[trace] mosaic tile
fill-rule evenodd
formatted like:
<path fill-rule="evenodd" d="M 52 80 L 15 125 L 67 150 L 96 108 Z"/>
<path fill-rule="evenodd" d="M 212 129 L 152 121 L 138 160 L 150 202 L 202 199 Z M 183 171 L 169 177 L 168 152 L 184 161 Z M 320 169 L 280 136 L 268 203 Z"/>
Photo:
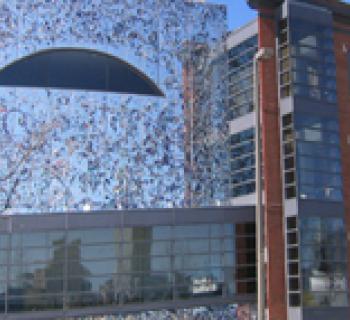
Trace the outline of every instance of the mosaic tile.
<path fill-rule="evenodd" d="M 91 49 L 108 53 L 133 65 L 152 79 L 165 92 L 165 98 L 72 90 L 62 90 L 46 88 L 0 88 L 0 165 L 0 211 L 24 213 L 56 212 L 82 210 L 88 202 L 93 210 L 119 208 L 180 207 L 185 205 L 184 138 L 183 64 L 182 54 L 186 43 L 205 42 L 211 50 L 218 47 L 226 31 L 226 13 L 223 6 L 187 2 L 182 0 L 94 0 L 84 1 L 62 0 L 9 0 L 0 4 L 0 68 L 26 56 L 46 49 L 68 47 Z"/>

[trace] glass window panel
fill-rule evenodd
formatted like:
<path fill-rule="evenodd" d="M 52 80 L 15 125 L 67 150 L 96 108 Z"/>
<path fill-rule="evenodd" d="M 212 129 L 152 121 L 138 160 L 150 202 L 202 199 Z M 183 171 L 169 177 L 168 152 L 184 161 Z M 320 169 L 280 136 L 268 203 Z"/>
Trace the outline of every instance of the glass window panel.
<path fill-rule="evenodd" d="M 301 305 L 301 301 L 300 294 L 298 293 L 289 293 L 289 303 L 291 307 L 297 307 Z"/>
<path fill-rule="evenodd" d="M 176 239 L 191 238 L 209 238 L 209 225 L 190 225 L 186 226 L 175 226 L 174 229 L 174 235 Z"/>
<path fill-rule="evenodd" d="M 308 260 L 309 261 L 317 261 L 321 260 L 321 258 L 325 259 L 327 257 L 323 256 L 322 258 L 322 253 L 323 251 L 324 253 L 325 249 L 322 250 L 320 246 L 314 246 L 316 245 L 312 246 L 303 246 L 301 249 L 301 259 L 304 261 Z M 315 243 L 317 243 L 317 241 L 312 242 Z M 311 242 L 310 240 L 309 243 Z"/>
<path fill-rule="evenodd" d="M 51 49 L 39 54 L 35 54 L 20 60 L 4 69 L 0 75 L 0 82 L 4 85 L 14 86 L 45 87 L 68 89 L 74 89 L 131 93 L 146 94 L 158 96 L 162 95 L 158 88 L 146 77 L 142 75 L 134 68 L 120 60 L 104 54 L 87 50 L 79 49 Z M 72 72 L 67 73 L 67 69 Z"/>
<path fill-rule="evenodd" d="M 297 277 L 293 278 L 289 278 L 289 291 L 298 291 L 300 290 L 299 283 L 299 278 Z"/>
<path fill-rule="evenodd" d="M 312 230 L 317 232 L 321 232 L 321 230 L 322 222 L 320 217 L 311 217 L 309 218 L 303 218 L 300 224 L 301 229 L 304 230 Z"/>
<path fill-rule="evenodd" d="M 0 295 L 4 297 L 5 296 L 6 288 L 6 282 L 4 281 L 0 281 Z"/>
<path fill-rule="evenodd" d="M 292 125 L 293 121 L 293 116 L 290 112 L 289 114 L 283 115 L 282 120 L 283 127 L 286 127 Z"/>
<path fill-rule="evenodd" d="M 211 239 L 210 242 L 211 251 L 222 251 L 222 239 Z"/>
<path fill-rule="evenodd" d="M 255 236 L 255 224 L 253 223 L 240 223 L 236 224 L 236 235 L 237 237 L 246 236 Z"/>
<path fill-rule="evenodd" d="M 94 243 L 121 242 L 121 232 L 119 229 L 111 228 L 105 228 L 103 229 L 80 230 L 69 231 L 68 234 L 68 241 L 79 241 L 83 244 Z"/>
<path fill-rule="evenodd" d="M 80 246 L 80 251 L 79 249 L 80 256 L 77 256 L 76 258 L 84 260 L 97 259 L 111 258 L 119 256 L 121 256 L 121 245 L 117 244 L 106 244 L 102 245 L 96 245 L 84 246 Z M 76 257 L 70 255 L 70 260 Z"/>
<path fill-rule="evenodd" d="M 287 220 L 287 229 L 296 229 L 297 227 L 297 218 L 295 217 L 288 217 Z"/>
<path fill-rule="evenodd" d="M 226 251 L 234 251 L 234 243 L 233 239 L 224 239 L 223 242 L 223 250 Z"/>
<path fill-rule="evenodd" d="M 236 186 L 232 188 L 232 195 L 233 197 L 240 196 L 252 193 L 255 191 L 255 182 L 250 182 L 252 183 L 243 184 L 245 185 Z"/>
<path fill-rule="evenodd" d="M 299 259 L 299 255 L 298 248 L 289 248 L 288 251 L 288 260 L 297 260 Z"/>
<path fill-rule="evenodd" d="M 152 243 L 153 242 L 147 242 L 135 241 L 131 243 L 125 243 L 122 245 L 123 249 L 123 255 L 126 256 L 132 255 L 141 256 L 148 255 L 151 253 Z"/>
<path fill-rule="evenodd" d="M 303 170 L 299 170 L 299 179 L 301 184 L 305 184 L 319 186 L 324 186 L 324 188 L 329 187 L 341 187 L 342 185 L 342 180 L 340 175 L 336 174 L 332 175 L 318 172 L 315 171 L 315 172 Z"/>
<path fill-rule="evenodd" d="M 335 292 L 330 294 L 330 305 L 333 307 L 346 307 L 349 305 L 348 302 L 348 293 L 346 292 Z"/>
<path fill-rule="evenodd" d="M 165 240 L 172 239 L 173 235 L 172 234 L 172 227 L 168 226 L 157 226 L 153 227 L 153 239 L 158 240 Z"/>
<path fill-rule="evenodd" d="M 6 249 L 8 248 L 8 244 L 9 236 L 7 235 L 2 234 L 1 236 L 0 234 L 0 249 Z"/>
<path fill-rule="evenodd" d="M 48 261 L 52 259 L 55 261 L 62 261 L 64 257 L 64 251 L 63 247 L 55 249 L 53 248 L 26 248 L 25 250 L 21 249 L 15 250 L 12 251 L 11 260 L 11 264 L 26 264 L 39 263 Z"/>
<path fill-rule="evenodd" d="M 215 267 L 221 267 L 223 264 L 223 259 L 222 255 L 218 254 L 212 254 L 210 257 L 210 266 Z"/>
<path fill-rule="evenodd" d="M 140 288 L 138 293 L 141 301 L 151 301 L 168 300 L 172 299 L 172 290 L 170 287 L 166 287 L 160 288 L 161 287 L 157 288 Z"/>
<path fill-rule="evenodd" d="M 316 130 L 335 131 L 339 131 L 339 124 L 338 120 L 333 117 L 320 117 L 314 114 L 311 116 L 307 114 L 302 114 L 302 113 L 296 116 L 296 118 L 295 123 L 297 128 L 301 128 L 302 129 L 306 127 L 312 129 Z"/>
<path fill-rule="evenodd" d="M 222 235 L 223 229 L 222 225 L 218 224 L 212 224 L 210 227 L 210 236 L 213 238 L 217 237 L 221 237 Z"/>
<path fill-rule="evenodd" d="M 297 133 L 297 138 L 308 142 L 319 142 L 324 143 L 335 144 L 339 145 L 339 134 L 330 132 L 321 131 L 310 129 L 304 128 L 306 129 L 298 130 Z"/>
<path fill-rule="evenodd" d="M 176 285 L 185 283 L 189 284 L 188 283 L 192 284 L 194 281 L 204 279 L 210 279 L 215 282 L 223 282 L 224 280 L 224 276 L 222 268 L 210 268 L 207 267 L 199 269 L 195 270 L 184 270 L 175 274 L 175 281 Z"/>
<path fill-rule="evenodd" d="M 332 236 L 336 236 L 337 234 L 341 234 L 345 231 L 345 227 L 343 219 L 339 218 L 327 218 L 323 220 L 323 228 L 324 228 L 326 233 L 328 233 Z"/>
<path fill-rule="evenodd" d="M 255 264 L 256 260 L 256 255 L 255 251 L 240 251 L 236 253 L 236 264 L 239 265 L 244 265 Z"/>
<path fill-rule="evenodd" d="M 348 302 L 347 293 L 345 292 L 334 293 L 326 292 L 306 292 L 308 293 L 304 293 L 304 296 L 303 301 L 305 306 L 308 307 L 331 306 L 334 307 L 341 307 L 348 306 Z"/>
<path fill-rule="evenodd" d="M 309 244 L 320 244 L 323 239 L 322 237 L 322 233 L 319 231 L 312 232 L 308 231 L 304 230 L 306 231 L 301 232 L 301 243 L 302 245 Z"/>
<path fill-rule="evenodd" d="M 169 241 L 159 241 L 155 242 L 154 240 L 151 245 L 151 255 L 167 255 L 171 254 L 171 242 Z"/>
<path fill-rule="evenodd" d="M 132 228 L 124 229 L 124 240 L 127 241 L 150 241 L 152 238 L 152 228 L 150 227 L 134 227 Z M 130 231 L 130 232 L 127 231 L 131 230 Z"/>
<path fill-rule="evenodd" d="M 192 240 L 187 242 L 187 248 L 186 252 L 191 253 L 205 253 L 209 252 L 209 240 L 205 239 L 200 239 L 202 240 Z"/>
<path fill-rule="evenodd" d="M 340 151 L 338 147 L 328 146 L 323 145 L 304 142 L 298 142 L 297 144 L 297 148 L 298 152 L 302 155 L 307 155 L 325 157 L 340 158 Z"/>
<path fill-rule="evenodd" d="M 118 271 L 121 272 L 141 272 L 150 271 L 151 269 L 151 264 L 152 258 L 150 257 L 144 256 L 146 257 L 135 257 L 128 259 L 126 259 L 118 260 Z"/>
<path fill-rule="evenodd" d="M 295 172 L 293 171 L 289 171 L 291 172 L 286 172 L 285 175 L 285 183 L 288 184 L 294 184 L 295 182 Z"/>
<path fill-rule="evenodd" d="M 169 271 L 171 267 L 171 258 L 169 257 L 152 257 L 151 260 L 151 270 L 156 272 L 163 271 Z"/>
<path fill-rule="evenodd" d="M 231 167 L 232 171 L 235 171 L 240 170 L 245 168 L 254 167 L 255 165 L 255 156 L 253 155 L 248 155 L 248 156 L 234 160 L 231 163 Z"/>
<path fill-rule="evenodd" d="M 26 296 L 10 297 L 8 301 L 8 312 L 34 311 L 43 310 L 60 309 L 64 308 L 63 307 L 63 300 L 62 296 L 58 295 L 58 296 L 39 295 L 37 296 Z"/>
<path fill-rule="evenodd" d="M 233 252 L 226 252 L 225 254 L 224 252 L 223 259 L 224 259 L 223 262 L 225 267 L 234 267 L 235 263 L 235 256 Z"/>
<path fill-rule="evenodd" d="M 183 265 L 184 265 L 184 269 L 189 269 L 204 268 L 210 265 L 210 256 L 208 255 L 186 255 L 188 256 L 184 256 Z"/>
<path fill-rule="evenodd" d="M 342 237 L 341 241 L 337 241 L 337 243 L 336 244 L 340 246 L 338 247 L 335 247 L 331 246 L 334 242 L 335 241 L 331 241 L 327 244 L 329 244 L 326 249 L 326 256 L 329 260 L 340 261 L 346 261 L 346 250 L 345 246 L 344 237 Z M 332 238 L 333 237 L 329 237 L 330 241 Z M 339 247 L 341 246 L 343 246 L 344 247 Z"/>
<path fill-rule="evenodd" d="M 292 262 L 288 264 L 289 275 L 298 275 L 299 273 L 299 264 L 296 262 Z"/>
<path fill-rule="evenodd" d="M 306 307 L 311 307 L 326 306 L 330 306 L 330 304 L 329 293 L 326 292 L 322 293 L 308 292 L 304 292 L 303 297 L 303 305 Z"/>
<path fill-rule="evenodd" d="M 288 157 L 290 158 L 286 158 L 284 161 L 285 166 L 285 170 L 293 169 L 295 167 L 294 158 L 295 157 Z"/>
<path fill-rule="evenodd" d="M 178 253 L 182 254 L 180 253 L 185 253 L 186 251 L 186 246 L 185 241 L 177 240 L 176 239 L 173 243 L 173 247 L 174 253 L 178 254 Z"/>
<path fill-rule="evenodd" d="M 286 141 L 293 140 L 294 136 L 294 132 L 292 128 L 286 128 L 288 129 L 284 129 L 283 132 L 283 141 Z"/>
<path fill-rule="evenodd" d="M 296 196 L 296 190 L 295 186 L 289 186 L 291 187 L 287 187 L 285 190 L 285 195 L 287 199 L 295 198 Z"/>
<path fill-rule="evenodd" d="M 97 306 L 105 305 L 109 305 L 114 302 L 114 297 L 110 294 L 98 294 L 91 292 L 83 292 L 79 293 L 75 292 L 73 293 L 68 295 L 68 308 L 86 307 Z"/>
<path fill-rule="evenodd" d="M 67 292 L 104 292 L 109 291 L 109 292 L 114 290 L 114 280 L 115 282 L 114 276 L 98 277 L 92 277 L 87 275 L 85 276 L 80 276 L 68 278 L 67 285 Z"/>
<path fill-rule="evenodd" d="M 299 156 L 298 159 L 298 163 L 300 168 L 303 169 L 316 170 L 323 171 L 327 171 L 330 173 L 340 173 L 341 171 L 341 165 L 340 161 L 333 159 L 322 158 L 318 157 L 306 156 Z"/>
<path fill-rule="evenodd" d="M 317 199 L 322 200 L 326 199 L 332 201 L 342 201 L 343 197 L 341 189 L 339 189 L 335 187 L 324 187 L 322 188 L 314 186 L 300 185 L 300 198 L 303 199 L 312 199 L 316 200 Z"/>
<path fill-rule="evenodd" d="M 245 281 L 236 281 L 237 293 L 240 294 L 255 294 L 256 292 L 256 283 L 255 281 L 251 281 L 247 280 Z"/>
<path fill-rule="evenodd" d="M 68 261 L 68 274 L 72 276 L 81 275 L 81 276 L 90 275 L 109 274 L 117 272 L 117 264 L 116 260 L 93 261 L 86 261 L 84 262 L 80 261 L 75 261 L 72 260 Z"/>
<path fill-rule="evenodd" d="M 23 275 L 23 277 L 14 281 L 10 281 L 8 287 L 8 295 L 33 295 L 46 293 L 47 294 L 62 294 L 63 290 L 63 278 L 50 279 L 46 278 L 45 273 L 38 273 L 32 277 L 29 275 Z"/>
<path fill-rule="evenodd" d="M 152 287 L 156 288 L 163 287 L 168 287 L 172 285 L 173 281 L 173 277 L 172 273 L 162 273 L 148 272 L 150 273 L 127 274 L 119 275 L 117 279 L 119 288 L 119 284 L 127 284 L 133 287 L 137 288 L 142 287 L 146 287 L 150 288 Z"/>
<path fill-rule="evenodd" d="M 287 244 L 290 245 L 297 244 L 298 241 L 297 234 L 298 233 L 294 232 L 292 233 L 288 233 L 287 236 Z"/>
<path fill-rule="evenodd" d="M 50 246 L 57 242 L 63 241 L 64 236 L 63 232 L 59 232 L 55 233 L 32 233 L 14 234 L 12 237 L 12 245 L 15 247 L 45 247 Z"/>
<path fill-rule="evenodd" d="M 255 266 L 245 266 L 241 267 L 239 265 L 236 269 L 236 279 L 241 279 L 239 280 L 254 278 L 256 277 L 256 270 Z"/>
<path fill-rule="evenodd" d="M 174 268 L 175 270 L 179 270 L 183 269 L 183 256 L 175 256 L 174 259 Z"/>
<path fill-rule="evenodd" d="M 0 281 L 2 280 L 6 280 L 7 276 L 7 269 L 6 265 L 0 265 Z"/>
<path fill-rule="evenodd" d="M 5 264 L 7 264 L 8 255 L 9 251 L 1 250 L 0 251 L 0 265 Z"/>
<path fill-rule="evenodd" d="M 46 264 L 26 265 L 11 266 L 9 275 L 11 280 L 26 279 L 34 279 L 36 276 L 48 278 L 63 278 L 63 263 L 54 264 L 50 262 Z"/>
<path fill-rule="evenodd" d="M 234 236 L 234 225 L 230 224 L 224 224 L 224 236 L 232 236 L 230 237 Z"/>

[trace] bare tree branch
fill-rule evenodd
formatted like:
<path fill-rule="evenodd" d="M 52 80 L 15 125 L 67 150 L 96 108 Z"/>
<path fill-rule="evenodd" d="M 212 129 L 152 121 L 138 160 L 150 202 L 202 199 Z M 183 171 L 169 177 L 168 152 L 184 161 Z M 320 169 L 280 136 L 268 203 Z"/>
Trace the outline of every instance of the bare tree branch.
<path fill-rule="evenodd" d="M 4 205 L 4 208 L 2 212 L 6 210 L 11 208 L 11 204 L 13 196 L 14 195 L 19 184 L 20 184 L 21 178 L 28 170 L 27 168 L 21 168 L 25 163 L 29 161 L 33 153 L 41 148 L 47 141 L 47 137 L 54 129 L 58 127 L 58 121 L 54 121 L 49 124 L 44 124 L 39 132 L 32 133 L 28 140 L 29 140 L 29 148 L 27 149 L 21 148 L 24 152 L 20 159 L 9 172 L 8 174 L 0 178 L 0 182 L 5 182 L 16 176 L 13 182 L 11 187 L 8 191 Z"/>
<path fill-rule="evenodd" d="M 13 168 L 10 169 L 8 174 L 2 177 L 0 177 L 0 182 L 3 182 L 8 180 L 16 174 L 23 163 L 27 161 L 29 159 L 33 152 L 39 149 L 44 145 L 45 141 L 45 139 L 50 131 L 57 127 L 57 123 L 53 121 L 52 126 L 51 126 L 47 124 L 43 125 L 43 129 L 38 133 L 33 133 L 29 139 L 30 143 L 30 147 L 24 152 L 20 160 L 15 164 Z"/>

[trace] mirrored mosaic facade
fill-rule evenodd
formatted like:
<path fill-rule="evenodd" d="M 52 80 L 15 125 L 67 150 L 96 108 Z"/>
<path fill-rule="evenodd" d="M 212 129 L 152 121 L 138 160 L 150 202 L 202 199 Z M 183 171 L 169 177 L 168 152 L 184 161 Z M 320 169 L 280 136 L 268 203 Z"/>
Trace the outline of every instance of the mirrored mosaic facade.
<path fill-rule="evenodd" d="M 229 162 L 227 136 L 228 132 L 227 117 L 227 82 L 225 77 L 227 66 L 227 55 L 220 52 L 215 55 L 210 54 L 208 46 L 202 43 L 196 43 L 189 47 L 185 61 L 184 77 L 185 85 L 185 126 L 186 176 L 185 176 L 189 193 L 186 193 L 186 205 L 191 207 L 206 206 L 219 206 L 225 204 L 228 197 L 229 177 Z"/>
<path fill-rule="evenodd" d="M 125 61 L 138 69 L 158 85 L 165 97 L 140 96 L 124 94 L 62 89 L 5 87 L 0 88 L 0 211 L 21 213 L 107 209 L 117 208 L 180 207 L 184 205 L 185 183 L 184 162 L 184 112 L 183 59 L 188 43 L 206 43 L 210 55 L 214 47 L 218 49 L 226 29 L 226 14 L 224 6 L 200 3 L 188 3 L 183 0 L 155 0 L 33 1 L 20 1 L 12 0 L 0 3 L 0 68 L 31 54 L 54 48 L 82 48 L 106 53 Z"/>

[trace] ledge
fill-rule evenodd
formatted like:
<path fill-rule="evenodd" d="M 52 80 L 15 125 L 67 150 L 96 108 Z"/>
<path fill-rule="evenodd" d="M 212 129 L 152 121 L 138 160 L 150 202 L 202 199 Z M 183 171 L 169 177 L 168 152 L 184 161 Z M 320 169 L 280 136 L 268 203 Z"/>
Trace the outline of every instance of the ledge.
<path fill-rule="evenodd" d="M 283 0 L 247 0 L 247 4 L 253 9 L 266 8 L 274 8 L 279 6 L 285 1 Z"/>

